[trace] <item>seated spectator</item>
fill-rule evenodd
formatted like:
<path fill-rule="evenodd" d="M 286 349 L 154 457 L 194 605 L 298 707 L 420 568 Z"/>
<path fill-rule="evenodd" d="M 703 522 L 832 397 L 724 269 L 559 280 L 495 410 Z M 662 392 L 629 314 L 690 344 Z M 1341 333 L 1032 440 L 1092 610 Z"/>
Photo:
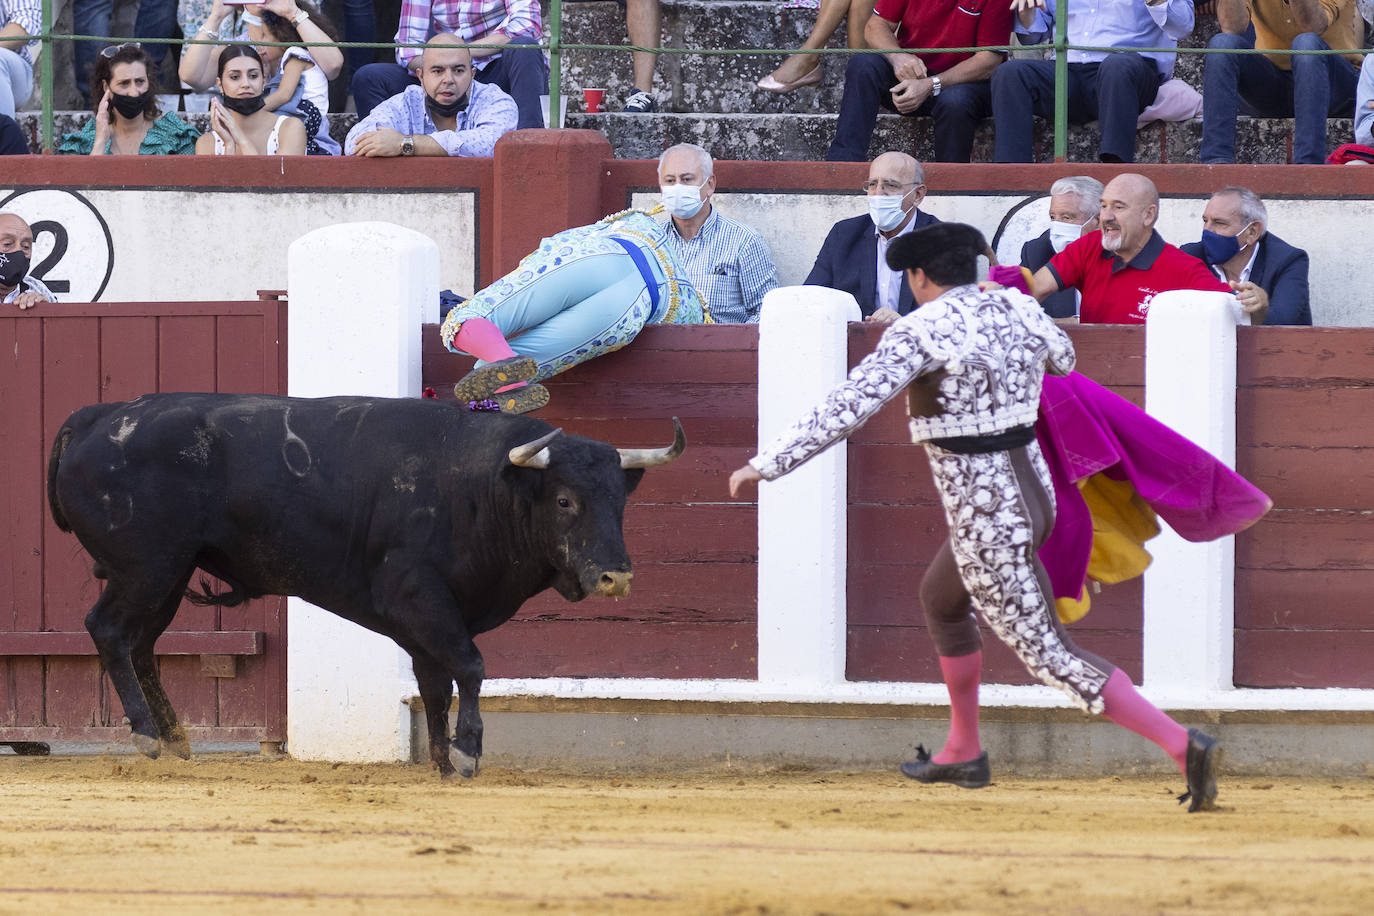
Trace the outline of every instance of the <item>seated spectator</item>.
<path fill-rule="evenodd" d="M 27 102 L 33 91 L 33 70 L 40 48 L 39 40 L 23 41 L 12 36 L 39 35 L 43 30 L 41 0 L 0 0 L 0 113 L 13 118 L 18 107 Z"/>
<path fill-rule="evenodd" d="M 282 47 L 273 45 L 258 47 L 268 74 L 267 93 L 264 101 L 266 110 L 292 115 L 301 119 L 306 128 L 308 155 L 339 155 L 341 146 L 330 136 L 327 116 L 329 109 L 329 83 L 341 72 L 344 62 L 343 53 L 336 47 Z M 313 21 L 331 40 L 338 40 L 338 29 L 307 0 L 273 0 L 260 8 L 261 27 L 249 22 L 248 35 L 256 40 L 290 43 L 302 41 L 295 22 Z"/>
<path fill-rule="evenodd" d="M 701 146 L 681 143 L 666 150 L 659 158 L 658 174 L 663 206 L 671 218 L 665 223 L 667 246 L 696 290 L 701 294 L 714 321 L 721 323 L 758 323 L 763 296 L 777 286 L 776 269 L 768 247 L 756 230 L 719 213 L 710 200 L 716 188 L 712 157 Z"/>
<path fill-rule="evenodd" d="M 291 0 L 274 0 L 262 6 L 226 5 L 223 0 L 213 0 L 206 13 L 206 0 L 181 0 L 178 15 L 183 33 L 195 40 L 220 42 L 184 45 L 178 72 L 180 79 L 194 90 L 205 91 L 213 88 L 218 77 L 217 62 L 227 43 L 263 39 L 261 12 L 265 9 L 277 9 L 284 18 L 291 18 L 300 41 L 308 43 L 336 41 L 315 20 L 303 16 Z M 337 49 L 312 48 L 312 54 L 325 54 L 324 70 L 329 71 L 332 67 L 330 52 L 337 53 Z M 257 30 L 257 35 L 250 35 L 249 28 Z M 146 4 L 152 0 L 140 0 Z"/>
<path fill-rule="evenodd" d="M 1033 273 L 1046 265 L 1050 259 L 1084 234 L 1096 229 L 1101 202 L 1103 186 L 1099 181 L 1087 176 L 1075 176 L 1058 179 L 1050 188 L 1049 207 L 1050 227 L 1039 236 L 1026 242 L 1021 249 L 1020 265 Z M 1078 313 L 1079 293 L 1072 289 L 1064 289 L 1049 295 L 1040 303 L 1045 311 L 1053 318 L 1074 318 Z"/>
<path fill-rule="evenodd" d="M 230 45 L 220 53 L 217 84 L 223 99 L 211 99 L 210 128 L 196 143 L 196 153 L 200 155 L 304 155 L 306 147 L 305 128 L 301 120 L 267 111 L 264 106 L 265 77 L 261 57 L 253 47 L 242 45 Z"/>
<path fill-rule="evenodd" d="M 1235 133 L 1239 99 L 1263 117 L 1294 117 L 1292 156 L 1293 163 L 1321 164 L 1327 157 L 1327 117 L 1350 117 L 1361 55 L 1297 55 L 1211 54 L 1206 56 L 1203 89 L 1203 133 L 1200 157 L 1202 163 L 1231 163 L 1235 161 Z M 1209 49 L 1305 50 L 1360 49 L 1364 38 L 1364 23 L 1353 0 L 1217 0 L 1217 17 L 1222 30 L 1209 41 Z"/>
<path fill-rule="evenodd" d="M 1374 147 L 1374 56 L 1366 56 L 1362 64 L 1357 86 L 1354 116 L 1354 142 L 1370 147 Z"/>
<path fill-rule="evenodd" d="M 26 138 L 22 130 L 14 118 L 4 115 L 0 115 L 0 155 L 26 155 L 31 153 Z"/>
<path fill-rule="evenodd" d="M 923 170 L 919 162 L 904 152 L 890 151 L 875 157 L 864 185 L 868 213 L 837 222 L 827 235 L 805 284 L 822 286 L 845 291 L 853 295 L 865 320 L 889 325 L 914 307 L 911 291 L 902 273 L 889 267 L 886 258 L 892 241 L 915 230 L 939 222 L 937 218 L 918 209 L 926 194 Z"/>
<path fill-rule="evenodd" d="M 1097 119 L 1101 128 L 1100 160 L 1106 162 L 1133 162 L 1138 116 L 1155 101 L 1160 85 L 1172 76 L 1175 54 L 1171 51 L 1068 51 L 1068 121 L 1076 125 Z M 1096 47 L 1141 48 L 1172 48 L 1194 28 L 1194 0 L 1120 0 L 1109 12 L 1099 12 L 1094 0 L 1068 0 L 1068 44 Z M 1048 59 L 1013 59 L 997 70 L 992 76 L 992 104 L 995 127 L 994 158 L 996 162 L 1032 162 L 1034 116 L 1053 117 L 1055 61 Z M 1017 17 L 1016 31 L 1025 44 L 1050 41 L 1054 26 L 1053 4 L 1042 0 L 1012 0 Z"/>
<path fill-rule="evenodd" d="M 525 413 L 546 405 L 549 395 L 542 385 L 526 383 L 542 380 L 583 362 L 626 346 L 647 323 L 709 323 L 702 302 L 668 244 L 667 229 L 642 211 L 632 210 L 610 216 L 592 225 L 570 229 L 548 238 L 512 272 L 451 310 L 439 329 L 446 348 L 478 357 L 475 369 L 455 385 L 455 395 L 462 401 L 495 400 L 502 412 Z"/>
<path fill-rule="evenodd" d="M 1103 188 L 1099 229 L 1081 237 L 1055 256 L 1032 277 L 1031 292 L 1040 302 L 1053 292 L 1073 288 L 1082 294 L 1079 322 L 1088 323 L 1144 324 L 1151 299 L 1165 290 L 1188 289 L 1230 292 L 1230 287 L 1218 280 L 1203 263 L 1164 241 L 1154 228 L 1158 215 L 1158 193 L 1153 183 L 1143 175 L 1127 173 L 1116 177 Z"/>
<path fill-rule="evenodd" d="M 422 85 L 409 87 L 381 104 L 349 131 L 345 143 L 345 154 L 368 157 L 421 156 L 448 156 L 491 157 L 500 135 L 515 128 L 518 116 L 514 101 L 497 86 L 480 83 L 474 79 L 471 54 L 456 35 L 442 34 L 431 37 L 418 62 Z"/>
<path fill-rule="evenodd" d="M 141 46 L 134 42 L 103 49 L 97 57 L 89 80 L 97 99 L 94 115 L 79 131 L 66 134 L 57 147 L 56 153 L 73 155 L 177 155 L 194 153 L 198 132 L 173 113 L 159 114 L 155 95 L 156 73 L 151 60 Z"/>
<path fill-rule="evenodd" d="M 624 8 L 626 25 L 630 45 L 647 48 L 658 48 L 661 43 L 661 17 L 660 0 L 616 0 Z M 623 111 L 627 113 L 649 113 L 658 109 L 653 93 L 653 79 L 658 55 L 647 51 L 634 51 L 633 56 L 633 83 L 635 90 L 624 102 Z M 583 0 L 565 0 L 565 2 L 583 2 Z"/>
<path fill-rule="evenodd" d="M 848 48 L 863 49 L 868 47 L 864 37 L 866 24 L 874 11 L 874 0 L 821 0 L 816 21 L 807 39 L 801 46 L 801 50 L 815 50 L 824 48 L 842 20 L 846 20 Z M 820 55 L 796 53 L 788 57 L 780 67 L 757 82 L 758 88 L 775 93 L 788 93 L 806 86 L 819 86 L 822 81 L 822 60 Z"/>
<path fill-rule="evenodd" d="M 0 210 L 0 302 L 16 305 L 21 310 L 31 308 L 41 302 L 56 302 L 56 298 L 41 282 L 29 274 L 33 244 L 33 233 L 25 220 L 13 212 Z"/>
<path fill-rule="evenodd" d="M 1202 240 L 1180 246 L 1184 252 L 1200 259 L 1233 290 L 1254 325 L 1311 325 L 1308 276 L 1309 260 L 1307 253 L 1290 245 L 1267 231 L 1267 210 L 1260 197 L 1246 187 L 1225 187 L 1212 195 L 1204 210 Z"/>
<path fill-rule="evenodd" d="M 538 0 L 403 0 L 399 26 L 394 40 L 398 44 L 420 44 L 444 33 L 458 36 L 459 43 L 495 44 L 501 48 L 470 48 L 477 82 L 494 85 L 513 98 L 518 110 L 518 128 L 542 128 L 545 120 L 539 97 L 548 92 L 548 72 L 542 50 L 530 46 L 542 40 L 542 23 Z M 353 76 L 352 87 L 358 117 L 365 118 L 378 104 L 421 82 L 414 70 L 419 65 L 420 48 L 397 47 L 395 64 L 381 63 L 366 65 Z"/>
<path fill-rule="evenodd" d="M 878 0 L 863 32 L 869 47 L 889 51 L 884 54 L 858 54 L 850 56 L 835 137 L 825 157 L 832 161 L 865 161 L 880 105 L 906 116 L 933 116 L 936 161 L 970 162 L 976 125 L 992 112 L 989 78 L 1005 57 L 1002 51 L 907 53 L 904 48 L 982 47 L 1007 45 L 1011 29 L 1011 13 L 1004 0 Z"/>

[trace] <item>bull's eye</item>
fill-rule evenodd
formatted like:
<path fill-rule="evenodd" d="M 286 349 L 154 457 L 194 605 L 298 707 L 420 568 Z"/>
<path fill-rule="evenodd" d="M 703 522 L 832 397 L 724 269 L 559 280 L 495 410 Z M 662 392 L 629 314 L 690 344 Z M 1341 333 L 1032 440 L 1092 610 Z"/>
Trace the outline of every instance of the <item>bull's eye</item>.
<path fill-rule="evenodd" d="M 571 507 L 571 501 L 566 497 L 558 497 L 558 503 L 559 507 L 566 509 Z"/>

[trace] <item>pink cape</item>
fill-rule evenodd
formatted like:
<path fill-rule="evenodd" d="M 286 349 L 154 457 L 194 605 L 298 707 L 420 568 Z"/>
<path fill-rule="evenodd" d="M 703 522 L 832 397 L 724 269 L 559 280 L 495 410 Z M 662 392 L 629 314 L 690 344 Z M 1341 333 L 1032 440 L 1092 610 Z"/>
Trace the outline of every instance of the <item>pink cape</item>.
<path fill-rule="evenodd" d="M 1036 430 L 1037 438 L 1051 471 L 1057 506 L 1055 526 L 1038 554 L 1049 575 L 1055 597 L 1079 598 L 1084 583 L 1093 539 L 1092 519 L 1087 505 L 1076 484 L 1096 473 L 1132 484 L 1137 492 L 1173 530 L 1188 541 L 1201 542 L 1241 531 L 1262 517 L 1273 506 L 1270 498 L 1202 448 L 1145 413 L 1131 403 L 1077 372 L 1064 377 L 1045 375 Z"/>

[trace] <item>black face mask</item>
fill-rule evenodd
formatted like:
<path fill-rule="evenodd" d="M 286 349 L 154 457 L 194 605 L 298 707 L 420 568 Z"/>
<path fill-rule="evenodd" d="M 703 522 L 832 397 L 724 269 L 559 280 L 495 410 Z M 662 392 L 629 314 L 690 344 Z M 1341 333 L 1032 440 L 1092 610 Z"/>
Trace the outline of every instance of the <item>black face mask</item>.
<path fill-rule="evenodd" d="M 0 286 L 11 288 L 16 287 L 29 270 L 30 258 L 20 250 L 0 253 Z"/>
<path fill-rule="evenodd" d="M 243 116 L 249 116 L 264 108 L 265 102 L 264 94 L 253 97 L 247 98 L 233 98 L 226 96 L 222 98 L 222 104 L 231 111 Z"/>
<path fill-rule="evenodd" d="M 446 105 L 439 103 L 432 97 L 425 95 L 425 104 L 432 117 L 438 116 L 451 119 L 468 107 L 469 95 L 466 93 L 453 103 Z"/>
<path fill-rule="evenodd" d="M 111 103 L 116 111 L 126 119 L 135 119 L 144 113 L 153 94 L 153 90 L 150 88 L 142 94 L 135 96 L 129 96 L 111 93 Z"/>

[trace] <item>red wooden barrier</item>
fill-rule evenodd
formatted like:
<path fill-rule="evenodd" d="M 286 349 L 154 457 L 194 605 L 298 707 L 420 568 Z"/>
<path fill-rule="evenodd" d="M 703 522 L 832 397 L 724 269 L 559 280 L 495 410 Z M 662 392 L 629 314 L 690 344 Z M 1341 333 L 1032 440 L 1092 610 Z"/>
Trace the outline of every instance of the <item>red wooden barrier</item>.
<path fill-rule="evenodd" d="M 229 391 L 276 394 L 285 390 L 285 303 L 271 301 L 135 304 L 49 304 L 25 313 L 0 314 L 0 513 L 7 521 L 0 538 L 0 741 L 122 740 L 128 733 L 82 621 L 100 592 L 88 558 L 73 536 L 59 531 L 49 516 L 44 482 L 48 452 L 55 433 L 71 411 L 86 404 L 124 400 L 155 391 Z M 277 741 L 284 739 L 285 685 L 284 601 L 273 598 L 225 609 L 184 605 L 158 648 L 161 675 L 167 692 L 194 740 Z"/>

